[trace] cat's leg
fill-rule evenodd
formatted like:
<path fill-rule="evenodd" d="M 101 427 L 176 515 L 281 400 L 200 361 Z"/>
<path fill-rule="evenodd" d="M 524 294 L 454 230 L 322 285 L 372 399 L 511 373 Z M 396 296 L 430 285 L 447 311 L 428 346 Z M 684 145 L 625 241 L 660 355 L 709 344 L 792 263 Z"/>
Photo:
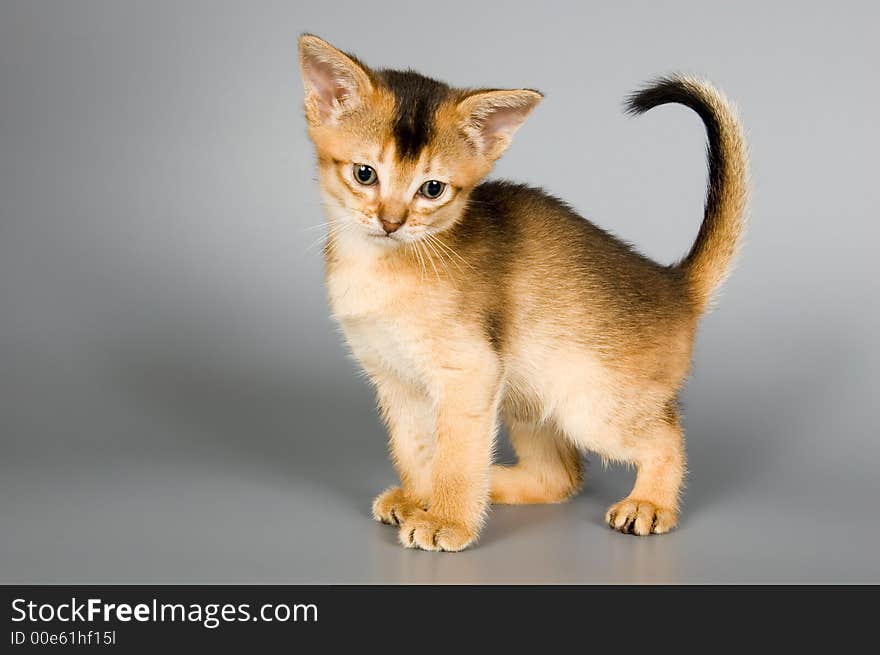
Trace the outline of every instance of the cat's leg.
<path fill-rule="evenodd" d="M 426 508 L 431 489 L 430 466 L 434 451 L 434 427 L 433 406 L 426 394 L 406 383 L 390 372 L 370 375 L 376 386 L 379 409 L 388 429 L 390 450 L 393 463 L 401 481 L 401 485 L 389 488 L 375 498 L 372 507 L 373 518 L 381 522 L 398 526 L 411 515 Z"/>
<path fill-rule="evenodd" d="M 611 506 L 607 511 L 606 520 L 610 527 L 629 534 L 644 535 L 665 533 L 676 526 L 678 515 L 679 496 L 685 472 L 684 437 L 676 410 L 670 410 L 640 434 L 637 444 L 633 449 L 631 460 L 637 467 L 637 475 L 634 487 L 628 497 Z"/>
<path fill-rule="evenodd" d="M 493 503 L 510 504 L 558 503 L 567 500 L 579 490 L 582 480 L 581 458 L 577 449 L 553 424 L 525 422 L 509 417 L 506 421 L 511 442 L 518 458 L 518 463 L 513 466 L 493 465 L 491 475 L 491 499 Z"/>
<path fill-rule="evenodd" d="M 401 526 L 399 537 L 403 546 L 428 550 L 458 551 L 464 549 L 477 538 L 489 504 L 489 487 L 491 460 L 496 429 L 500 382 L 497 361 L 489 357 L 465 367 L 443 365 L 438 367 L 436 425 L 436 444 L 431 469 L 431 492 L 427 510 L 408 517 Z"/>

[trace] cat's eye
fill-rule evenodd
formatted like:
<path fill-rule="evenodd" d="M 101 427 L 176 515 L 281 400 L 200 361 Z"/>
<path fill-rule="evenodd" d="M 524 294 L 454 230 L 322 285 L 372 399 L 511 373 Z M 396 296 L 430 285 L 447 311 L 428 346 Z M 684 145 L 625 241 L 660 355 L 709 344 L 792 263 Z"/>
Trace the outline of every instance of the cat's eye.
<path fill-rule="evenodd" d="M 354 164 L 353 171 L 355 179 L 361 184 L 366 186 L 370 186 L 376 183 L 378 178 L 375 170 L 370 166 L 362 164 Z"/>
<path fill-rule="evenodd" d="M 437 180 L 429 180 L 422 185 L 419 190 L 420 194 L 430 199 L 435 199 L 441 196 L 446 187 L 446 184 Z"/>

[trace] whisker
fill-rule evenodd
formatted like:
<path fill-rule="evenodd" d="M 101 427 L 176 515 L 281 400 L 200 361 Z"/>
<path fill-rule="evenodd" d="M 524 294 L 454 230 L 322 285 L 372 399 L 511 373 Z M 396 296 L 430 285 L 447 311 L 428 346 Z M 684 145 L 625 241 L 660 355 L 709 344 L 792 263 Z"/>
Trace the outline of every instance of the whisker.
<path fill-rule="evenodd" d="M 431 233 L 425 233 L 426 239 L 434 245 L 435 249 L 439 249 L 440 252 L 444 254 L 448 257 L 450 253 L 449 254 L 448 248 Z M 455 260 L 450 260 L 462 273 L 464 272 Z"/>
<path fill-rule="evenodd" d="M 448 258 L 448 256 L 441 245 L 434 236 L 429 233 L 427 241 L 431 244 L 431 247 L 437 252 L 446 275 L 452 279 L 449 268 L 447 264 L 451 263 L 457 267 L 462 272 L 455 261 Z"/>
<path fill-rule="evenodd" d="M 310 253 L 316 250 L 318 245 L 324 245 L 332 239 L 351 227 L 351 224 L 343 222 L 336 222 L 338 223 L 327 224 L 327 230 L 325 234 L 321 234 L 318 238 L 306 247 L 305 252 Z"/>
<path fill-rule="evenodd" d="M 424 280 L 427 276 L 427 267 L 424 250 L 423 251 L 419 242 L 415 242 L 416 250 L 418 254 L 422 267 L 422 279 Z"/>
<path fill-rule="evenodd" d="M 307 232 L 319 229 L 329 229 L 333 224 L 328 222 L 324 222 L 319 224 L 315 225 L 306 226 L 302 228 L 301 227 L 302 231 Z"/>
<path fill-rule="evenodd" d="M 435 250 L 428 239 L 424 239 L 419 241 L 419 243 L 424 243 L 426 250 L 426 254 L 429 258 L 429 260 L 437 278 L 438 283 L 440 281 L 440 277 L 438 269 L 434 263 L 434 259 L 432 254 L 427 250 L 429 249 L 435 254 L 437 254 L 436 248 Z"/>
<path fill-rule="evenodd" d="M 350 207 L 341 203 L 330 201 L 322 200 L 317 203 L 324 208 L 333 209 L 337 209 L 346 212 L 358 214 L 365 217 L 368 217 L 366 213 L 363 211 L 353 207 Z"/>
<path fill-rule="evenodd" d="M 441 246 L 451 255 L 461 262 L 471 270 L 476 272 L 476 267 L 454 250 L 455 249 L 435 234 L 430 235 L 435 239 L 437 243 Z"/>
<path fill-rule="evenodd" d="M 447 255 L 446 257 L 442 257 L 441 260 L 446 269 L 446 260 L 449 255 L 448 247 L 433 235 L 429 233 L 428 238 L 440 252 Z M 462 274 L 464 271 L 455 259 L 449 258 L 449 262 L 455 266 Z M 448 274 L 448 267 L 447 272 Z"/>
<path fill-rule="evenodd" d="M 410 256 L 411 259 L 416 259 L 415 257 L 414 248 L 412 243 L 408 243 L 407 246 L 407 251 Z"/>
<path fill-rule="evenodd" d="M 441 251 L 441 262 L 448 278 L 451 282 L 453 286 L 457 288 L 456 281 L 456 276 L 451 273 L 453 273 L 447 264 L 451 263 L 458 268 L 454 260 L 450 260 L 446 257 L 442 256 L 442 249 Z"/>

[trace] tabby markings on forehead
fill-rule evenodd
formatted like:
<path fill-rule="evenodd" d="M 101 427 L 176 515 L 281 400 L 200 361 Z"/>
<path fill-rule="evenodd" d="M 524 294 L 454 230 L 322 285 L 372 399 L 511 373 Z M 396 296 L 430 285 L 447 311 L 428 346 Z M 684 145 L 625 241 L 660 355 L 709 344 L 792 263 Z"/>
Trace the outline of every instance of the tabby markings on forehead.
<path fill-rule="evenodd" d="M 430 142 L 435 133 L 435 115 L 442 102 L 450 92 L 450 88 L 444 83 L 430 79 L 412 71 L 397 71 L 388 70 L 379 72 L 382 82 L 394 97 L 395 109 L 392 131 L 398 155 L 402 159 L 415 160 Z"/>

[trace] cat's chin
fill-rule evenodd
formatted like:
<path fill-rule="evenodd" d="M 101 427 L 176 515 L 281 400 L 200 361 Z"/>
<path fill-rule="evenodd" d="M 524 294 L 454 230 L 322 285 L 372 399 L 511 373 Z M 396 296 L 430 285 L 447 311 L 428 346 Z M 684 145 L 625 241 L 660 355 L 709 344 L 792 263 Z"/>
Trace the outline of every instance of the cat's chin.
<path fill-rule="evenodd" d="M 368 232 L 362 241 L 372 247 L 384 251 L 394 250 L 405 245 L 406 241 L 398 237 L 391 235 Z"/>
<path fill-rule="evenodd" d="M 380 234 L 368 233 L 367 238 L 372 242 L 384 244 L 389 246 L 400 245 L 405 242 L 391 235 L 384 234 Z"/>

